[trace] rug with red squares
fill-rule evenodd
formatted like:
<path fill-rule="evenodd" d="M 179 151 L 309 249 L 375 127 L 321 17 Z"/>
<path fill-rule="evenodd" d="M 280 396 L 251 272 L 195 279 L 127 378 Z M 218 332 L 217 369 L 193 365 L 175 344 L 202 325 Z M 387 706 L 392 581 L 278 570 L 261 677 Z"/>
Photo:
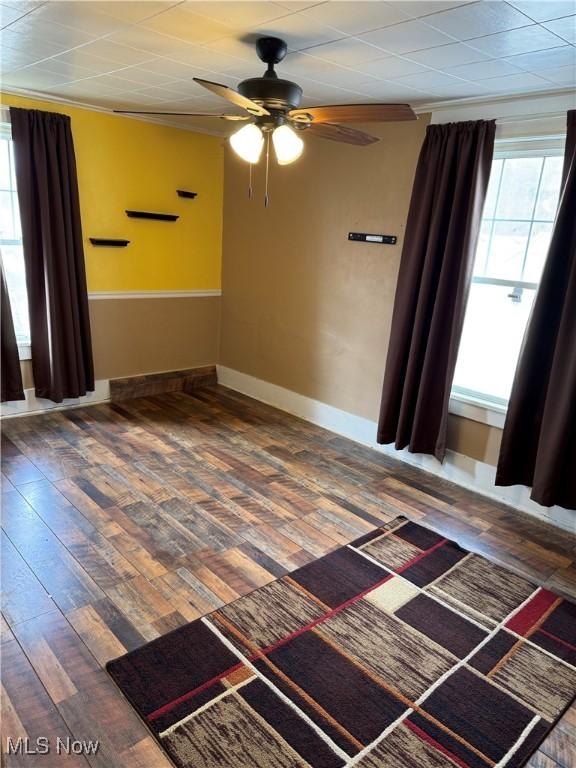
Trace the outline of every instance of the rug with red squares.
<path fill-rule="evenodd" d="M 576 605 L 402 517 L 212 613 L 109 663 L 109 673 L 177 766 L 192 768 L 342 768 L 347 765 L 362 768 L 517 768 L 524 764 L 576 695 Z"/>

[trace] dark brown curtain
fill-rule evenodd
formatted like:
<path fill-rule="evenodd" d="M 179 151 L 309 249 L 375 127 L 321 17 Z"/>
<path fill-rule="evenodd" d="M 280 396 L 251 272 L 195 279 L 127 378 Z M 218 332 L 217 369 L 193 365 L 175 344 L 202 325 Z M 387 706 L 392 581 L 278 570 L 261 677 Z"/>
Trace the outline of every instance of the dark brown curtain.
<path fill-rule="evenodd" d="M 12 400 L 21 400 L 25 399 L 23 388 L 19 356 L 9 298 L 3 267 L 0 264 L 1 282 L 1 326 L 0 330 L 1 340 L 1 402 Z"/>
<path fill-rule="evenodd" d="M 521 351 L 507 413 L 495 484 L 506 486 L 520 484 L 532 487 L 531 499 L 545 506 L 556 504 L 576 510 L 576 109 L 568 112 L 568 120 L 562 191 L 548 255 Z"/>
<path fill-rule="evenodd" d="M 69 116 L 42 111 L 10 108 L 16 175 L 21 219 L 30 313 L 32 360 L 36 396 L 57 401 L 81 396 L 94 389 L 92 353 L 76 166 Z"/>
<path fill-rule="evenodd" d="M 490 173 L 495 133 L 495 121 L 476 121 L 429 126 L 417 165 L 396 292 L 377 438 L 379 443 L 394 443 L 397 449 L 408 447 L 410 451 L 435 455 L 440 460 L 444 458 L 449 397 L 463 323 L 482 211 Z"/>

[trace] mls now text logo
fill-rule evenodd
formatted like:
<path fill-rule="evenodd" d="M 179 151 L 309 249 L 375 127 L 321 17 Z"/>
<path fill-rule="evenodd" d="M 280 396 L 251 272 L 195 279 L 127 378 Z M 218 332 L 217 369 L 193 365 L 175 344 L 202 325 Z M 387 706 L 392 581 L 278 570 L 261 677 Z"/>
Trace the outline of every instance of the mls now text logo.
<path fill-rule="evenodd" d="M 40 736 L 35 739 L 31 739 L 28 737 L 19 737 L 15 740 L 7 736 L 6 743 L 6 751 L 8 755 L 44 755 L 53 752 L 57 754 L 66 754 L 87 755 L 96 754 L 99 749 L 99 741 L 73 739 L 70 737 L 63 738 L 59 737 L 54 741 L 47 737 Z"/>

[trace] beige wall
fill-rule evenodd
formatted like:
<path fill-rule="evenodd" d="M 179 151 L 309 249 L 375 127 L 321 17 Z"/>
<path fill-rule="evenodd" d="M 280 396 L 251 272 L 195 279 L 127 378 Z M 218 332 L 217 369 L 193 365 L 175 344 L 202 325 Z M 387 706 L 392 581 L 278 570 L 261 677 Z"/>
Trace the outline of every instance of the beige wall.
<path fill-rule="evenodd" d="M 90 300 L 90 313 L 96 379 L 114 378 L 138 374 L 181 369 L 215 363 L 218 356 L 220 297 L 207 297 L 177 298 L 163 298 Z"/>
<path fill-rule="evenodd" d="M 32 365 L 31 360 L 21 361 L 22 380 L 24 389 L 31 388 L 34 386 L 33 381 L 32 369 Z"/>
<path fill-rule="evenodd" d="M 139 374 L 182 369 L 216 363 L 218 356 L 218 346 L 220 311 L 220 297 L 195 297 L 93 300 L 89 302 L 95 372 L 96 379 L 109 379 Z M 24 361 L 22 366 L 24 388 L 33 387 L 31 361 Z"/>
<path fill-rule="evenodd" d="M 225 163 L 222 320 L 220 363 L 369 419 L 377 419 L 397 275 L 412 184 L 418 155 L 428 120 L 422 116 L 417 122 L 368 127 L 383 138 L 380 143 L 367 147 L 354 147 L 307 137 L 304 157 L 290 167 L 271 166 L 269 208 L 263 206 L 263 163 L 254 171 L 254 199 L 247 200 L 248 168 L 228 150 Z M 468 420 L 450 417 L 449 447 L 478 459 L 494 462 L 499 431 Z M 347 242 L 348 231 L 384 233 L 399 236 L 395 247 Z"/>
<path fill-rule="evenodd" d="M 500 445 L 502 430 L 476 421 L 451 415 L 448 422 L 447 444 L 450 449 L 473 458 L 496 466 Z"/>

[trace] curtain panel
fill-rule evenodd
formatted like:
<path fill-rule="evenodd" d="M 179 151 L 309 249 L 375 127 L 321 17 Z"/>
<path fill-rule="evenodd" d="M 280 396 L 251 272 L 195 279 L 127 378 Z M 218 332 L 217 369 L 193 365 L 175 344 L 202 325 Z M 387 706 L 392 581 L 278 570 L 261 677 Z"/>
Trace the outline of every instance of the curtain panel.
<path fill-rule="evenodd" d="M 94 389 L 94 379 L 86 281 L 76 165 L 70 120 L 66 115 L 42 111 L 10 108 L 16 177 L 20 210 L 30 316 L 32 364 L 36 396 L 60 402 L 65 398 L 77 398 Z"/>
<path fill-rule="evenodd" d="M 567 115 L 567 132 L 562 187 L 557 214 L 547 258 L 520 354 L 503 433 L 495 485 L 506 486 L 520 484 L 532 487 L 531 498 L 546 507 L 556 504 L 576 510 L 576 109 Z"/>
<path fill-rule="evenodd" d="M 377 439 L 382 444 L 394 442 L 397 449 L 408 447 L 410 451 L 434 455 L 442 461 L 445 451 L 449 397 L 463 324 L 483 206 L 491 168 L 495 131 L 495 120 L 429 125 L 417 165 L 395 298 L 391 331 L 386 364 Z"/>
<path fill-rule="evenodd" d="M 10 304 L 10 300 L 3 268 L 0 264 L 1 282 L 1 319 L 1 398 L 2 402 L 25 399 L 23 387 L 19 356 Z"/>

